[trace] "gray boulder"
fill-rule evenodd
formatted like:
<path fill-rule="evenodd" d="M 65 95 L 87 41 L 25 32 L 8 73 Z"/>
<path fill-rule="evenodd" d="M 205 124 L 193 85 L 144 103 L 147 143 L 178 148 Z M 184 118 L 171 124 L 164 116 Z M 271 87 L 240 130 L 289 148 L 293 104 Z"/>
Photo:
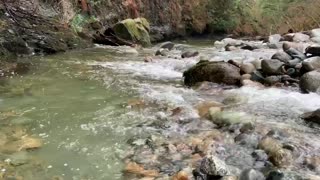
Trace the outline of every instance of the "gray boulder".
<path fill-rule="evenodd" d="M 293 37 L 293 41 L 296 42 L 309 42 L 310 40 L 310 36 L 302 33 L 295 33 Z"/>
<path fill-rule="evenodd" d="M 268 175 L 266 180 L 302 180 L 305 178 L 303 178 L 297 174 L 293 172 L 287 172 L 279 170 L 273 170 L 275 171 L 271 171 Z"/>
<path fill-rule="evenodd" d="M 271 57 L 271 59 L 275 59 L 279 60 L 284 63 L 288 63 L 291 59 L 292 61 L 292 57 L 290 55 L 283 51 L 279 51 L 281 52 L 278 52 Z"/>
<path fill-rule="evenodd" d="M 319 92 L 320 90 L 320 70 L 316 70 L 307 73 L 302 76 L 300 80 L 300 87 L 302 91 L 307 92 Z"/>
<path fill-rule="evenodd" d="M 320 109 L 317 110 L 313 112 L 310 112 L 303 114 L 302 118 L 307 122 L 311 122 L 315 123 L 320 124 Z"/>
<path fill-rule="evenodd" d="M 282 70 L 282 66 L 284 66 L 284 63 L 278 60 L 274 59 L 269 59 L 271 60 L 262 60 L 262 70 L 265 74 L 270 75 L 279 75 L 283 74 Z"/>
<path fill-rule="evenodd" d="M 174 48 L 175 44 L 171 42 L 165 42 L 161 44 L 160 47 L 160 48 L 165 49 L 172 50 Z"/>
<path fill-rule="evenodd" d="M 181 56 L 183 58 L 189 58 L 194 57 L 199 55 L 199 52 L 197 51 L 185 51 L 187 52 L 183 52 Z"/>
<path fill-rule="evenodd" d="M 244 170 L 241 174 L 239 180 L 265 180 L 265 179 L 264 175 L 260 172 L 256 170 L 252 169 L 246 169 L 248 170 Z"/>
<path fill-rule="evenodd" d="M 302 68 L 307 72 L 314 71 L 312 70 L 320 69 L 320 57 L 313 57 L 309 58 L 303 61 L 302 64 Z"/>
<path fill-rule="evenodd" d="M 298 58 L 302 60 L 306 59 L 307 58 L 304 53 L 303 53 L 300 51 L 296 49 L 291 47 L 292 48 L 290 48 L 284 51 L 291 56 L 293 58 Z"/>
<path fill-rule="evenodd" d="M 222 83 L 230 85 L 238 85 L 240 82 L 241 77 L 239 68 L 231 64 L 224 62 L 217 62 L 201 61 L 188 70 L 183 73 L 185 85 L 190 86 L 192 86 L 199 82 L 207 81 L 217 83 Z"/>
<path fill-rule="evenodd" d="M 160 48 L 162 49 L 157 50 L 155 54 L 157 56 L 168 56 L 169 52 L 169 50 L 167 49 Z"/>

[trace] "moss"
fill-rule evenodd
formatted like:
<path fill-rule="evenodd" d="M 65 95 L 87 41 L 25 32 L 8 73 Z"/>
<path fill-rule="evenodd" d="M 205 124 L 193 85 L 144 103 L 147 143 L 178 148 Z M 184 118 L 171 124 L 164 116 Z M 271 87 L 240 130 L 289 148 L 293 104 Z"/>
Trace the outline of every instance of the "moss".
<path fill-rule="evenodd" d="M 141 43 L 144 46 L 149 46 L 151 45 L 149 33 L 147 29 L 151 28 L 148 22 L 145 18 L 138 18 L 136 19 L 127 19 L 120 22 L 116 24 L 113 28 L 114 31 L 116 35 L 124 39 L 132 41 L 137 43 Z"/>

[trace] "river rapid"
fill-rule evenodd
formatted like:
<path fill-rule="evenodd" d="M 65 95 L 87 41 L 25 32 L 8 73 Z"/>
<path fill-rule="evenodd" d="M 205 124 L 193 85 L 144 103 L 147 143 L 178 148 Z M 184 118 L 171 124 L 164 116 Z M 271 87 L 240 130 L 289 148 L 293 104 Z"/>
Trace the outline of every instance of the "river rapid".
<path fill-rule="evenodd" d="M 238 87 L 204 83 L 194 89 L 183 86 L 183 72 L 194 65 L 203 57 L 213 61 L 230 60 L 249 62 L 261 58 L 270 58 L 277 50 L 273 49 L 241 50 L 228 52 L 214 46 L 214 41 L 200 41 L 177 42 L 176 48 L 166 57 L 153 57 L 153 62 L 144 62 L 146 56 L 153 56 L 158 47 L 139 49 L 128 47 L 97 46 L 94 48 L 41 57 L 33 57 L 33 65 L 31 71 L 23 76 L 16 76 L 3 80 L 0 97 L 1 124 L 0 135 L 5 138 L 0 139 L 0 165 L 1 171 L 0 176 L 28 180 L 58 179 L 73 180 L 102 180 L 133 179 L 147 175 L 141 172 L 139 177 L 122 172 L 132 162 L 145 165 L 145 169 L 151 170 L 164 180 L 182 170 L 190 174 L 192 170 L 206 153 L 214 151 L 229 165 L 239 170 L 249 168 L 272 169 L 271 165 L 258 163 L 251 155 L 256 148 L 256 140 L 271 131 L 274 137 L 294 150 L 294 160 L 286 170 L 309 175 L 320 175 L 316 170 L 311 170 L 305 166 L 305 158 L 312 156 L 320 156 L 320 130 L 318 126 L 305 123 L 300 117 L 303 113 L 320 108 L 320 96 L 316 94 L 301 94 L 298 88 L 256 87 L 248 86 Z M 240 133 L 236 126 L 219 127 L 199 115 L 199 106 L 210 102 L 224 103 L 226 111 L 239 113 L 254 122 L 256 134 L 249 140 L 238 137 Z M 32 145 L 28 148 L 24 145 L 13 145 L 26 137 L 36 138 L 42 145 Z M 200 51 L 200 56 L 181 59 L 181 52 L 188 49 Z M 197 154 L 195 146 L 199 147 Z"/>

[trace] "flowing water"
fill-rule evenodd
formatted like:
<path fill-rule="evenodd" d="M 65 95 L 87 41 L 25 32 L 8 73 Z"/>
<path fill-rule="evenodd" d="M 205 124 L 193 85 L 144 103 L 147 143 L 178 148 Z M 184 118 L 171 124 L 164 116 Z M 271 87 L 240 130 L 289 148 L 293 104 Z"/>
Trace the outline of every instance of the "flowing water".
<path fill-rule="evenodd" d="M 157 48 L 143 49 L 136 50 L 129 47 L 119 47 L 99 46 L 95 48 L 42 57 L 34 57 L 33 62 L 33 67 L 30 73 L 22 77 L 14 77 L 7 80 L 7 87 L 12 89 L 0 96 L 0 110 L 2 114 L 14 114 L 2 119 L 2 127 L 24 127 L 31 134 L 41 138 L 44 143 L 42 147 L 28 153 L 39 162 L 29 166 L 18 166 L 16 171 L 27 180 L 41 180 L 62 177 L 66 179 L 82 179 L 107 180 L 122 179 L 122 172 L 124 165 L 123 159 L 131 150 L 130 142 L 139 143 L 139 139 L 155 136 L 178 139 L 182 139 L 189 136 L 188 132 L 201 129 L 210 130 L 211 126 L 200 120 L 195 106 L 201 102 L 210 100 L 221 101 L 226 97 L 235 95 L 245 97 L 246 102 L 240 106 L 233 108 L 233 110 L 242 111 L 255 116 L 256 123 L 268 127 L 283 129 L 293 132 L 289 140 L 303 147 L 306 154 L 320 154 L 320 140 L 318 139 L 320 132 L 317 127 L 308 126 L 299 117 L 302 113 L 320 108 L 320 96 L 316 94 L 301 94 L 296 90 L 271 88 L 259 89 L 252 87 L 226 87 L 214 85 L 210 88 L 199 90 L 190 89 L 183 86 L 183 72 L 199 61 L 199 57 L 183 59 L 178 58 L 184 49 L 197 49 L 201 54 L 214 60 L 227 60 L 232 59 L 250 61 L 259 58 L 268 58 L 276 51 L 267 49 L 254 51 L 225 52 L 213 47 L 212 42 L 190 44 L 179 45 L 171 54 L 169 58 L 155 58 L 153 62 L 148 63 L 144 62 L 144 57 L 152 55 Z M 166 128 L 147 125 L 157 120 L 166 118 L 173 121 L 165 123 Z M 170 116 L 175 108 L 183 109 L 177 116 Z M 4 160 L 9 157 L 2 155 Z"/>

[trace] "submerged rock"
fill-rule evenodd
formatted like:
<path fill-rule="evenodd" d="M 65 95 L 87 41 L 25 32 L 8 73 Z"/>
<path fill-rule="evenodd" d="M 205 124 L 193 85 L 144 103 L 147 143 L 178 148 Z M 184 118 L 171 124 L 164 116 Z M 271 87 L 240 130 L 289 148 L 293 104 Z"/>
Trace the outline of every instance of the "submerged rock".
<path fill-rule="evenodd" d="M 302 76 L 300 80 L 300 87 L 302 91 L 307 92 L 320 92 L 320 70 L 316 70 L 307 73 Z"/>
<path fill-rule="evenodd" d="M 207 81 L 217 83 L 222 83 L 230 85 L 238 85 L 240 82 L 241 77 L 240 73 L 240 69 L 233 65 L 225 62 L 217 62 L 201 61 L 193 67 L 183 73 L 185 85 L 190 86 L 192 86 L 199 82 Z"/>

